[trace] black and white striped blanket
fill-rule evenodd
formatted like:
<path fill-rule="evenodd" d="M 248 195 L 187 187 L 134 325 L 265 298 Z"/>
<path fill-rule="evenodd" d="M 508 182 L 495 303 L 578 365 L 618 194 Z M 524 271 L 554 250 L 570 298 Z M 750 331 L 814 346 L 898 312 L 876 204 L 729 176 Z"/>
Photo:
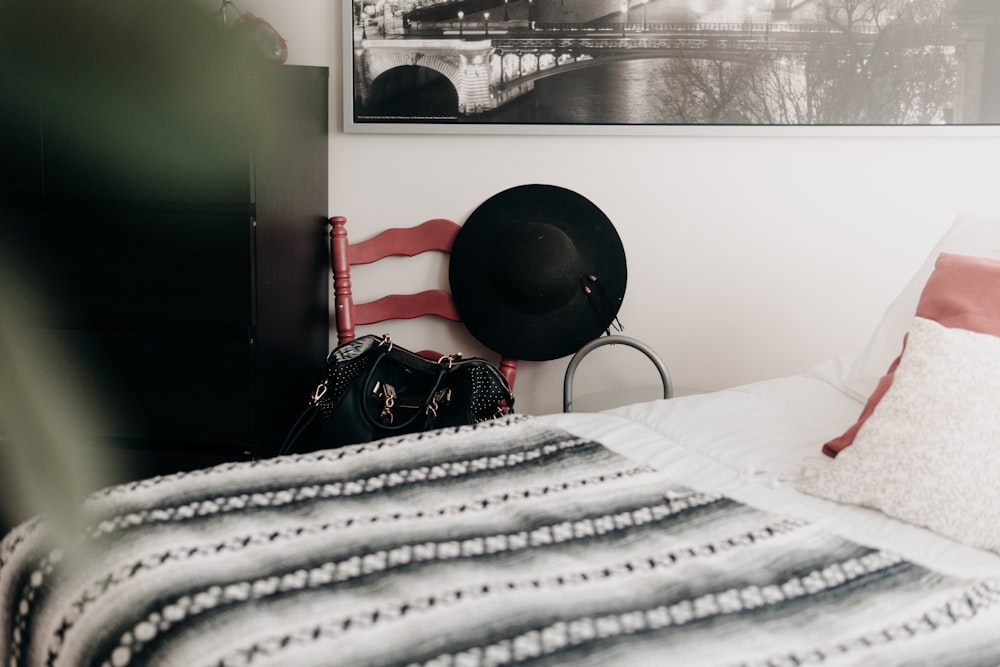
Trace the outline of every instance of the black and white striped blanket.
<path fill-rule="evenodd" d="M 389 665 L 432 667 L 531 665 L 985 665 L 1000 665 L 1000 583 L 947 578 L 887 553 L 848 542 L 802 522 L 762 512 L 728 499 L 678 486 L 600 445 L 520 415 L 471 427 L 144 481 L 100 492 L 85 505 L 86 533 L 70 544 L 55 544 L 44 521 L 30 521 L 9 534 L 0 547 L 0 665 L 130 666 Z"/>

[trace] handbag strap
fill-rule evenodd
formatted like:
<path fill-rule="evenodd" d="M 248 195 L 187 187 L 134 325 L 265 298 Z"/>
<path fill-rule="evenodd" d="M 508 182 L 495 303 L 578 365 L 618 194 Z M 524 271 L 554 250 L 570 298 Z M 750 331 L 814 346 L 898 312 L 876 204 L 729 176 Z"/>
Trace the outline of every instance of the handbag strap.
<path fill-rule="evenodd" d="M 299 416 L 286 436 L 286 437 L 278 451 L 279 456 L 289 453 L 294 445 L 315 419 L 319 413 L 319 402 L 328 389 L 327 381 L 324 381 L 316 387 L 307 406 Z"/>
<path fill-rule="evenodd" d="M 437 363 L 437 373 L 430 389 L 419 407 L 411 417 L 402 422 L 386 425 L 370 413 L 367 401 L 361 400 L 361 411 L 363 416 L 373 424 L 387 431 L 401 431 L 409 427 L 419 418 L 428 414 L 428 409 L 431 405 L 440 386 L 442 380 L 452 365 L 454 357 L 450 356 L 442 356 Z M 367 375 L 364 387 L 369 387 L 377 369 L 393 349 L 390 345 L 374 362 Z M 427 363 L 433 363 L 428 360 L 412 355 L 418 359 Z"/>

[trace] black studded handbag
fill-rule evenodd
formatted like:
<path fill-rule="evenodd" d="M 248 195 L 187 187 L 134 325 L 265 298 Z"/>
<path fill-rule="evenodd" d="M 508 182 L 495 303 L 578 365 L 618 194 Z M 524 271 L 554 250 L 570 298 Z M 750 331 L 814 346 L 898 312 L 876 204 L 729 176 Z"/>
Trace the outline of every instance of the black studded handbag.
<path fill-rule="evenodd" d="M 327 376 L 315 389 L 304 411 L 288 434 L 278 454 L 310 451 L 375 440 L 385 437 L 486 421 L 513 412 L 514 397 L 506 380 L 495 365 L 484 359 L 447 355 L 435 360 L 414 353 L 392 342 L 389 336 L 366 335 L 335 347 L 327 356 Z"/>

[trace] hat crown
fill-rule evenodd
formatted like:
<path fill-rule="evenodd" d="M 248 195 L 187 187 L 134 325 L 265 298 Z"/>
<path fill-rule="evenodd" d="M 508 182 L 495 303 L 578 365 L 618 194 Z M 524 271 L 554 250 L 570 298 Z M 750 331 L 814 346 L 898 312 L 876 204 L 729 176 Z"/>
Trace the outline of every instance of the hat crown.
<path fill-rule="evenodd" d="M 610 220 L 596 205 L 574 191 L 554 185 L 531 184 L 511 187 L 489 198 L 474 210 L 456 236 L 450 255 L 449 282 L 457 313 L 475 339 L 505 357 L 522 360 L 543 361 L 572 354 L 606 331 L 616 317 L 625 292 L 627 271 L 623 244 Z"/>
<path fill-rule="evenodd" d="M 519 311 L 535 315 L 554 311 L 570 301 L 579 287 L 579 280 L 582 273 L 580 256 L 571 237 L 554 225 L 542 222 L 524 222 L 513 227 L 508 236 L 507 245 L 513 252 L 498 253 L 494 275 L 497 280 L 496 288 L 498 293 L 507 304 Z"/>

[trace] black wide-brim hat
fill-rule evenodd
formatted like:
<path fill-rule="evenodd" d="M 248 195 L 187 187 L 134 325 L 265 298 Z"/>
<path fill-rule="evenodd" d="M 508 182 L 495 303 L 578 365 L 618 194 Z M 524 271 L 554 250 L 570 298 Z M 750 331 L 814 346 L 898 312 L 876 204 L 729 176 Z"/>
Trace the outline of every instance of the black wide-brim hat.
<path fill-rule="evenodd" d="M 496 194 L 479 206 L 461 227 L 451 251 L 449 274 L 450 286 L 457 312 L 475 339 L 505 357 L 522 360 L 544 361 L 570 355 L 608 330 L 616 318 L 625 294 L 627 274 L 625 253 L 621 239 L 608 217 L 591 201 L 577 193 L 558 186 L 533 184 L 514 187 Z"/>

